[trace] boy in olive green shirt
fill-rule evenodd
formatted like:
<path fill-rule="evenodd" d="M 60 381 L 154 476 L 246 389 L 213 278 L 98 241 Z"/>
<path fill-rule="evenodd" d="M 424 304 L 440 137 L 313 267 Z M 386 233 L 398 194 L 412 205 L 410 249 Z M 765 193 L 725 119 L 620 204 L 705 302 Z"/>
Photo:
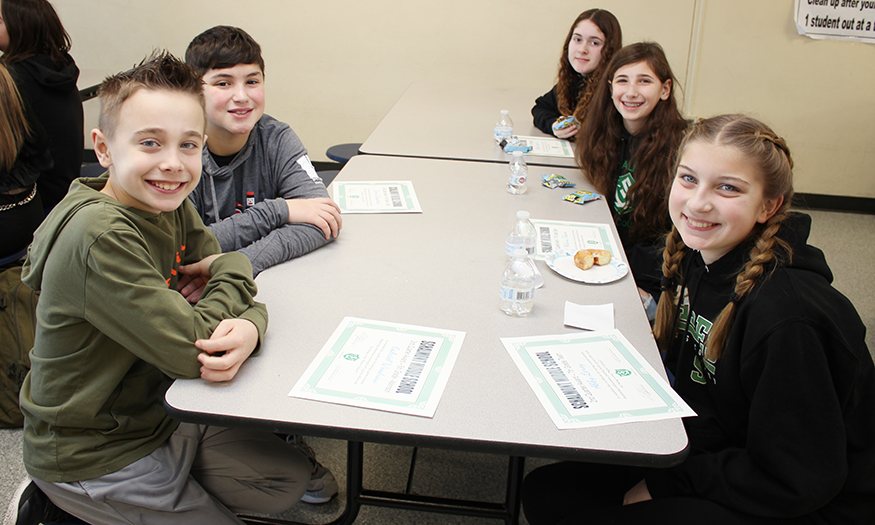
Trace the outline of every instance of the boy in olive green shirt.
<path fill-rule="evenodd" d="M 254 301 L 256 289 L 249 260 L 237 252 L 222 255 L 219 245 L 186 197 L 199 182 L 205 125 L 201 79 L 186 65 L 167 53 L 157 55 L 132 70 L 107 79 L 101 87 L 100 127 L 92 132 L 97 158 L 109 173 L 97 179 L 79 179 L 37 231 L 23 273 L 23 281 L 41 293 L 32 368 L 21 390 L 21 407 L 25 417 L 24 462 L 35 483 L 58 507 L 90 523 L 241 523 L 234 513 L 276 513 L 286 509 L 301 499 L 310 475 L 307 458 L 272 434 L 177 423 L 163 409 L 163 393 L 175 378 L 200 378 L 216 382 L 231 380 L 256 347 L 267 326 L 267 309 Z M 201 297 L 193 306 L 176 290 L 180 275 L 198 276 L 208 282 Z M 28 496 L 38 493 L 32 485 L 19 503 L 18 523 L 25 523 Z"/>

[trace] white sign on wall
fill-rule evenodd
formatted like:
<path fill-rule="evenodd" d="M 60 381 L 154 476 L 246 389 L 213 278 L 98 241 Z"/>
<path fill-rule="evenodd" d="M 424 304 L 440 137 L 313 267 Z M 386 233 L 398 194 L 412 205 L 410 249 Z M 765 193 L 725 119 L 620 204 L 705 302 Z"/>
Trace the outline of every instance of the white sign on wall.
<path fill-rule="evenodd" d="M 875 43 L 875 0 L 795 0 L 795 19 L 798 32 L 811 38 L 841 40 Z"/>

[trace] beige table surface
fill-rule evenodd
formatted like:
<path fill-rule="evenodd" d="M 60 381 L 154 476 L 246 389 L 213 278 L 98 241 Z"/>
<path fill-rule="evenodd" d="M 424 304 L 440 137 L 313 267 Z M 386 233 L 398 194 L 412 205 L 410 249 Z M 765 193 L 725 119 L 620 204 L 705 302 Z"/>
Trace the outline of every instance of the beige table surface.
<path fill-rule="evenodd" d="M 493 129 L 502 109 L 507 109 L 514 124 L 514 135 L 549 137 L 533 126 L 531 111 L 536 98 L 546 92 L 548 85 L 542 91 L 517 88 L 501 88 L 473 85 L 461 85 L 451 82 L 439 83 L 421 81 L 412 83 L 360 148 L 361 153 L 400 156 L 496 162 L 508 162 L 511 156 L 493 143 Z M 528 164 L 561 167 L 576 167 L 576 161 L 572 158 L 525 155 Z"/>
<path fill-rule="evenodd" d="M 424 212 L 420 214 L 344 214 L 342 233 L 336 241 L 308 255 L 267 270 L 258 276 L 258 300 L 267 304 L 271 320 L 260 355 L 249 360 L 231 383 L 211 384 L 200 379 L 176 381 L 166 394 L 167 410 L 180 419 L 221 425 L 238 425 L 347 440 L 445 448 L 522 456 L 659 466 L 678 464 L 686 454 L 687 438 L 680 419 L 614 425 L 587 429 L 557 430 L 498 338 L 576 332 L 562 324 L 565 300 L 581 304 L 614 304 L 616 326 L 656 370 L 663 370 L 631 274 L 611 284 L 592 285 L 566 280 L 538 262 L 546 284 L 536 292 L 534 314 L 524 318 L 511 318 L 499 310 L 499 281 L 505 263 L 504 242 L 518 209 L 527 209 L 533 218 L 587 222 L 611 222 L 607 207 L 602 200 L 581 206 L 562 201 L 565 189 L 552 190 L 532 184 L 527 195 L 515 196 L 505 192 L 508 169 L 503 164 L 362 155 L 353 158 L 339 174 L 337 181 L 411 180 Z M 286 396 L 345 316 L 465 331 L 465 340 L 433 419 L 293 398 Z M 552 170 L 580 182 L 578 189 L 587 187 L 575 169 L 532 168 L 532 178 Z"/>

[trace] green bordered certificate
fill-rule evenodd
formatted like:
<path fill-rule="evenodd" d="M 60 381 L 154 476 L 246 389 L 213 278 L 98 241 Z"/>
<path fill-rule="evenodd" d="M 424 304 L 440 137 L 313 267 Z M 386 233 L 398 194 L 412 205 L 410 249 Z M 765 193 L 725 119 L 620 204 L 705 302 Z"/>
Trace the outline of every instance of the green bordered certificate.
<path fill-rule="evenodd" d="M 422 211 L 411 181 L 366 181 L 360 182 L 335 180 L 332 185 L 334 189 L 334 199 L 343 213 L 421 213 Z"/>
<path fill-rule="evenodd" d="M 586 223 L 530 219 L 536 230 L 536 257 L 542 259 L 552 253 L 572 255 L 582 249 L 604 249 L 610 251 L 613 259 L 624 261 L 624 253 L 614 237 L 609 224 L 599 223 Z"/>
<path fill-rule="evenodd" d="M 346 317 L 288 395 L 294 397 L 427 417 L 433 417 L 464 339 L 464 332 Z"/>
<path fill-rule="evenodd" d="M 529 136 L 519 136 L 518 138 L 527 142 L 525 143 L 533 148 L 530 152 L 525 153 L 525 155 L 558 157 L 565 158 L 574 158 L 574 149 L 572 145 L 569 141 L 556 138 L 549 138 Z"/>
<path fill-rule="evenodd" d="M 663 380 L 622 335 L 617 329 L 581 334 L 564 334 L 549 336 L 502 338 L 501 341 L 557 427 L 561 429 L 589 427 L 620 423 L 688 417 L 696 415 L 677 393 Z"/>

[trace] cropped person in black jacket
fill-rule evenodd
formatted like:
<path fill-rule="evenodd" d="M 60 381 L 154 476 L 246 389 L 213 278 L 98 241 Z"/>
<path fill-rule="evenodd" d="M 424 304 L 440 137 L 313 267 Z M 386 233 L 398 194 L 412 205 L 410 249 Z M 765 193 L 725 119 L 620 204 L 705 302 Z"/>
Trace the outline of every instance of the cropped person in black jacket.
<path fill-rule="evenodd" d="M 31 243 L 33 233 L 44 218 L 41 197 L 36 182 L 41 173 L 52 167 L 52 161 L 45 146 L 44 138 L 38 125 L 32 125 L 27 122 L 20 96 L 5 66 L 0 63 L 0 230 L 2 237 L 0 244 L 0 258 L 20 252 Z"/>
<path fill-rule="evenodd" d="M 47 0 L 3 0 L 0 4 L 0 51 L 5 52 L 0 59 L 7 67 L 18 88 L 30 120 L 39 124 L 46 133 L 48 150 L 55 165 L 41 174 L 38 181 L 44 207 L 50 210 L 66 193 L 72 180 L 79 176 L 84 150 L 84 124 L 83 109 L 77 86 L 79 70 L 69 53 L 71 41 L 52 5 Z"/>

